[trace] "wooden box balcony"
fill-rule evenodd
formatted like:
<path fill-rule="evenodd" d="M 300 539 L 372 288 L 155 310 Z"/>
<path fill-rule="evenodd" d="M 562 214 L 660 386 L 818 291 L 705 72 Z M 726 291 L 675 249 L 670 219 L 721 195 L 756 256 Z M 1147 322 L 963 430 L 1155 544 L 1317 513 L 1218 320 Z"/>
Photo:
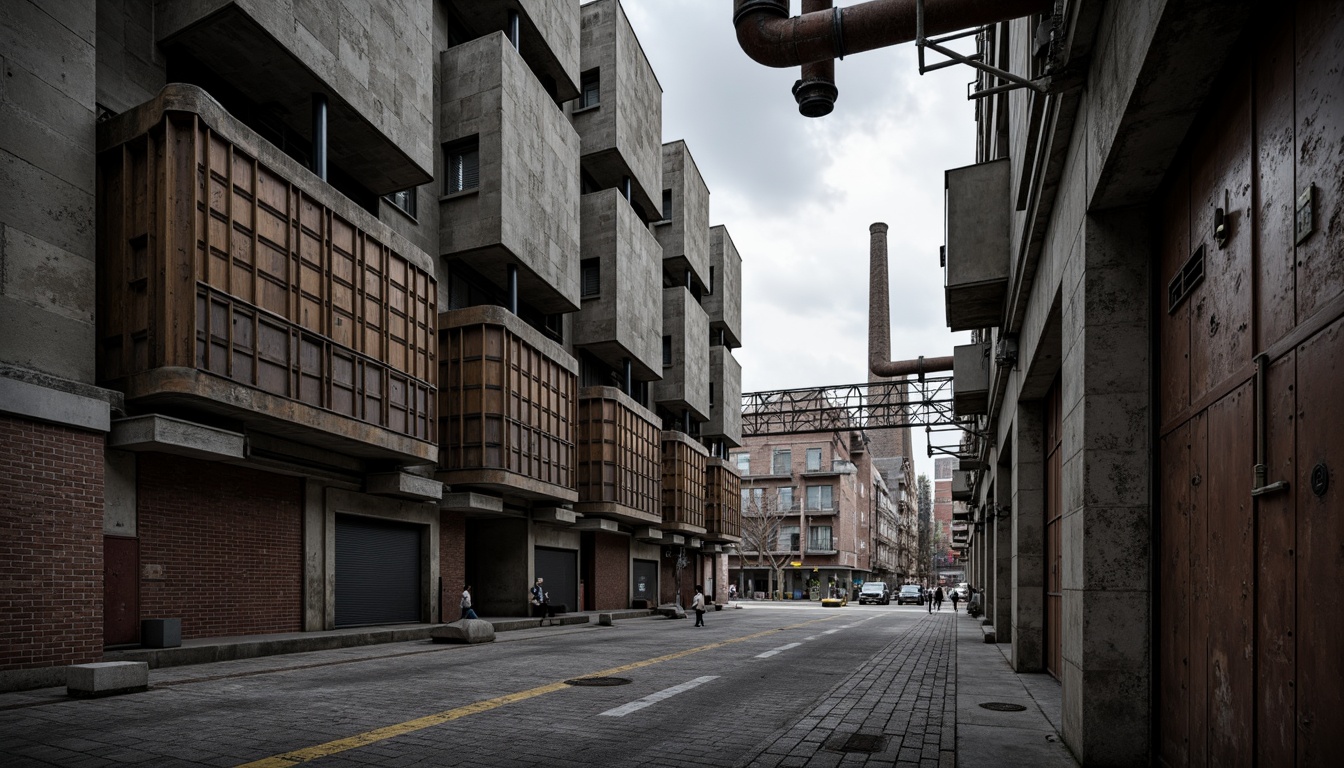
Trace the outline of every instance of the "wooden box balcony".
<path fill-rule="evenodd" d="M 631 525 L 658 525 L 662 522 L 660 490 L 661 474 L 661 427 L 656 416 L 617 389 L 609 387 L 587 387 L 580 390 L 578 405 L 578 441 L 577 452 L 578 500 L 574 510 L 587 516 L 606 518 Z"/>
<path fill-rule="evenodd" d="M 705 533 L 706 466 L 709 453 L 700 443 L 682 432 L 667 430 L 661 432 L 662 508 L 662 530 L 702 537 Z"/>
<path fill-rule="evenodd" d="M 723 459 L 709 458 L 706 464 L 705 540 L 722 543 L 739 543 L 741 539 L 741 483 L 740 478 L 729 462 Z"/>
<path fill-rule="evenodd" d="M 209 412 L 246 427 L 356 456 L 429 462 L 436 460 L 436 285 L 429 257 L 232 117 L 198 87 L 172 83 L 153 100 L 99 126 L 98 185 L 99 292 L 98 301 L 98 368 L 100 381 L 125 393 L 128 405 Z"/>
<path fill-rule="evenodd" d="M 578 397 L 578 362 L 558 345 L 514 315 L 498 306 L 480 306 L 443 313 L 440 317 L 440 434 L 442 439 L 439 480 L 454 486 L 474 487 L 529 501 L 573 503 L 578 499 L 575 468 L 575 449 Z"/>

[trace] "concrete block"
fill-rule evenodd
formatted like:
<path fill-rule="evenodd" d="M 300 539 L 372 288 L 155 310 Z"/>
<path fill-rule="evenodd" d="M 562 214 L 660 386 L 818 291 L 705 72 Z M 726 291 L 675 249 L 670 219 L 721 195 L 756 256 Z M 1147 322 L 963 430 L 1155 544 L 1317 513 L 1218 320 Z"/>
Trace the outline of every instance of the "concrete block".
<path fill-rule="evenodd" d="M 667 618 L 678 619 L 682 619 L 686 618 L 686 612 L 681 606 L 674 604 L 663 604 L 658 606 L 657 612 Z"/>
<path fill-rule="evenodd" d="M 160 619 L 146 619 L 141 621 L 141 646 L 148 648 L 172 648 L 181 646 L 181 618 L 162 618 Z"/>
<path fill-rule="evenodd" d="M 148 666 L 147 662 L 116 661 L 112 662 L 101 662 L 70 666 L 67 671 L 67 694 L 76 697 L 97 697 L 144 691 L 148 689 Z"/>
<path fill-rule="evenodd" d="M 993 644 L 997 642 L 997 634 L 993 625 L 982 625 L 983 642 L 987 644 Z"/>
<path fill-rule="evenodd" d="M 491 642 L 495 641 L 495 629 L 491 622 L 479 619 L 465 619 L 433 628 L 430 633 L 432 642 L 439 643 L 473 644 Z"/>
<path fill-rule="evenodd" d="M 366 477 L 365 483 L 367 493 L 419 500 L 440 501 L 443 496 L 443 484 L 439 481 L 400 471 L 371 474 Z"/>
<path fill-rule="evenodd" d="M 610 613 L 598 613 L 598 624 L 602 626 L 613 626 L 613 615 Z"/>
<path fill-rule="evenodd" d="M 242 434 L 160 415 L 147 415 L 118 420 L 113 424 L 108 443 L 109 447 L 132 451 L 153 451 L 209 460 L 218 460 L 224 458 L 242 459 L 246 457 L 246 437 Z"/>

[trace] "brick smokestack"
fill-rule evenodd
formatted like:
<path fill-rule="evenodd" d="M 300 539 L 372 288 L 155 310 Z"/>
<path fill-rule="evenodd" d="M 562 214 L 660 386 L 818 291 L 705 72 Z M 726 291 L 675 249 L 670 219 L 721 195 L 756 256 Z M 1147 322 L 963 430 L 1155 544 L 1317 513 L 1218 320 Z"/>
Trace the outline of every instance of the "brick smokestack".
<path fill-rule="evenodd" d="M 883 379 L 872 372 L 873 365 L 890 361 L 890 323 L 887 238 L 888 226 L 878 221 L 870 226 L 870 271 L 868 352 L 869 382 Z"/>

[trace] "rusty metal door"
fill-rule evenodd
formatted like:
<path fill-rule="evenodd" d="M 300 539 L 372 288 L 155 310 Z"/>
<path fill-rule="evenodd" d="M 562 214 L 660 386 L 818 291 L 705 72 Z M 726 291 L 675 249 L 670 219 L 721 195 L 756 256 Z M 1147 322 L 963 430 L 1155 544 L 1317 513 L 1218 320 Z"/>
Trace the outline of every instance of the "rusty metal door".
<path fill-rule="evenodd" d="M 138 643 L 140 624 L 138 602 L 139 571 L 138 556 L 138 537 L 104 536 L 104 645 L 108 646 Z"/>
<path fill-rule="evenodd" d="M 1046 509 L 1045 520 L 1046 552 L 1045 563 L 1047 571 L 1045 604 L 1046 620 L 1045 658 L 1046 671 L 1058 679 L 1062 679 L 1062 558 L 1061 535 L 1062 523 L 1062 404 L 1060 379 L 1056 378 L 1045 398 L 1044 432 Z"/>

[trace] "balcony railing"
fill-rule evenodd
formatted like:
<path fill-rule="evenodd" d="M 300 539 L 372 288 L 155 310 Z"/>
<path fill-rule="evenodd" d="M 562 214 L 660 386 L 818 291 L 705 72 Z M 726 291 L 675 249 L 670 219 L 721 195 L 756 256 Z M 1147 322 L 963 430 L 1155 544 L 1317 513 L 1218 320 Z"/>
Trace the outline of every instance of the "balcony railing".
<path fill-rule="evenodd" d="M 662 495 L 662 526 L 664 530 L 699 536 L 706 533 L 705 522 L 706 465 L 708 452 L 702 445 L 682 432 L 666 430 L 661 433 Z"/>
<path fill-rule="evenodd" d="M 575 451 L 577 412 L 577 362 L 559 346 L 500 306 L 481 306 L 447 312 L 440 316 L 440 381 L 446 384 L 440 389 L 441 480 L 449 484 L 484 488 L 537 501 L 577 502 Z"/>
<path fill-rule="evenodd" d="M 254 428 L 357 455 L 382 458 L 434 460 L 436 453 L 436 290 L 430 258 L 231 116 L 198 87 L 172 83 L 152 101 L 99 126 L 98 224 L 100 237 L 99 379 L 125 392 L 129 401 L 156 402 L 216 413 Z"/>
<path fill-rule="evenodd" d="M 660 505 L 661 459 L 661 427 L 655 415 L 615 388 L 605 387 L 589 387 L 579 390 L 577 464 L 578 502 L 574 509 L 586 516 L 597 516 L 637 525 L 657 525 L 662 522 Z"/>
<path fill-rule="evenodd" d="M 741 498 L 740 479 L 727 461 L 715 458 L 709 458 L 706 465 L 706 501 L 705 510 L 706 540 L 735 543 L 741 540 Z"/>

